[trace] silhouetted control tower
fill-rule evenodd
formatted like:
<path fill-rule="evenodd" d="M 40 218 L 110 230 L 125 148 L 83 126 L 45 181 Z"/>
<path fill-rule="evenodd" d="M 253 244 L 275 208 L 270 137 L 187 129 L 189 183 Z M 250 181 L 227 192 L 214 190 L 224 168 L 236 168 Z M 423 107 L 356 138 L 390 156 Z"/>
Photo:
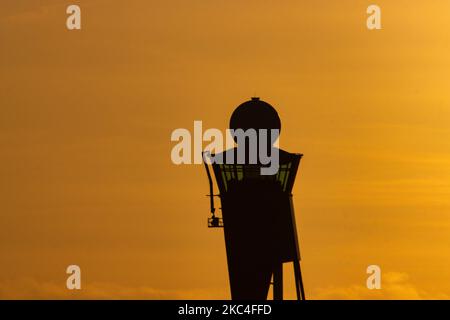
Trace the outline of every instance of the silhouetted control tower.
<path fill-rule="evenodd" d="M 291 193 L 299 164 L 302 155 L 289 153 L 279 149 L 279 168 L 277 173 L 272 175 L 261 175 L 261 162 L 251 164 L 247 161 L 241 165 L 235 161 L 226 161 L 226 155 L 231 151 L 236 161 L 237 147 L 226 151 L 222 154 L 224 163 L 213 163 L 212 165 L 220 195 L 214 195 L 211 174 L 208 165 L 205 163 L 210 186 L 210 199 L 212 218 L 208 219 L 208 227 L 224 227 L 231 293 L 233 300 L 266 300 L 269 288 L 273 283 L 273 295 L 276 300 L 283 300 L 283 274 L 282 263 L 293 261 L 297 295 L 298 300 L 305 299 L 300 266 L 300 256 L 292 197 Z M 256 129 L 281 129 L 281 123 L 276 110 L 269 104 L 256 97 L 244 103 L 234 111 L 230 121 L 230 129 Z M 215 216 L 214 196 L 221 197 L 222 218 Z M 276 140 L 269 137 L 270 148 Z"/>

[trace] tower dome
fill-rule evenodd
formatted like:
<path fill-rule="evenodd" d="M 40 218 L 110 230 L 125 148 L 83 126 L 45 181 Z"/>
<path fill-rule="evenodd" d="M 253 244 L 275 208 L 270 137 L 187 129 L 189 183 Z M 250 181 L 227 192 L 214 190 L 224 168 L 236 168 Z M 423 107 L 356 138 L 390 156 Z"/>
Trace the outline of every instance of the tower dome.
<path fill-rule="evenodd" d="M 231 130 L 241 129 L 245 131 L 249 129 L 254 129 L 258 132 L 259 129 L 265 129 L 269 130 L 274 129 L 280 131 L 281 127 L 281 122 L 277 112 L 273 106 L 257 97 L 253 97 L 251 100 L 244 102 L 235 109 L 231 117 L 229 126 Z M 276 139 L 272 135 L 272 143 L 274 143 Z M 270 133 L 268 133 L 269 137 Z"/>

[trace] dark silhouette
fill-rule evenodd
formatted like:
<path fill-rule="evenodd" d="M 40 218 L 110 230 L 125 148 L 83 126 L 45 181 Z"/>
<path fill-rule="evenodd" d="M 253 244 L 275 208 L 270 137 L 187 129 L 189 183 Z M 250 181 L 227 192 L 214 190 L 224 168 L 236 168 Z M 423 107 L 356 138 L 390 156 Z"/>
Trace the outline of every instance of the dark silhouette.
<path fill-rule="evenodd" d="M 302 155 L 289 153 L 285 151 L 273 148 L 276 137 L 265 136 L 270 151 L 279 151 L 279 168 L 277 173 L 272 175 L 261 175 L 261 168 L 267 166 L 259 162 L 251 164 L 247 161 L 241 164 L 237 163 L 237 148 L 228 150 L 221 154 L 224 162 L 232 151 L 232 163 L 213 163 L 212 165 L 220 195 L 214 195 L 211 176 L 208 165 L 205 163 L 210 186 L 210 201 L 212 217 L 208 221 L 208 227 L 224 227 L 231 293 L 232 300 L 266 300 L 273 274 L 273 295 L 276 300 L 283 298 L 282 263 L 293 262 L 298 300 L 305 299 L 301 274 L 299 248 L 291 193 L 299 164 Z M 256 98 L 243 103 L 234 111 L 230 121 L 230 129 L 272 129 L 281 130 L 281 123 L 276 111 L 271 105 Z M 222 219 L 215 215 L 214 196 L 220 197 L 222 209 Z M 245 147 L 246 159 L 249 159 L 250 147 L 246 143 Z M 258 136 L 258 142 L 265 137 Z"/>

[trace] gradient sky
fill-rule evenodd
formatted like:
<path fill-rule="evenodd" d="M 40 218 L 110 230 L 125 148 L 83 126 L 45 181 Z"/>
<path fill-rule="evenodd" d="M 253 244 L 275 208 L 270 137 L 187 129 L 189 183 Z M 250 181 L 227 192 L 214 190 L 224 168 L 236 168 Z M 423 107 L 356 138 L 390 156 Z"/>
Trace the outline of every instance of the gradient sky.
<path fill-rule="evenodd" d="M 194 120 L 202 120 L 204 127 L 225 129 L 235 107 L 255 94 L 275 106 L 282 118 L 281 148 L 304 154 L 294 191 L 305 287 L 309 299 L 450 298 L 450 1 L 375 1 L 382 9 L 382 30 L 370 31 L 366 28 L 366 9 L 373 1 L 225 0 L 156 1 L 140 0 L 121 1 L 1 0 L 0 9 L 0 298 L 229 298 L 223 231 L 206 229 L 208 183 L 202 165 L 178 166 L 171 164 L 171 131 L 177 128 L 192 128 Z M 67 5 L 80 4 L 82 12 L 82 31 L 69 31 L 65 28 Z M 78 264 L 82 271 L 82 291 L 75 292 L 65 289 L 67 265 Z M 367 265 L 378 264 L 382 270 L 382 290 L 370 291 L 365 287 Z M 293 285 L 288 285 L 287 297 L 294 297 Z"/>

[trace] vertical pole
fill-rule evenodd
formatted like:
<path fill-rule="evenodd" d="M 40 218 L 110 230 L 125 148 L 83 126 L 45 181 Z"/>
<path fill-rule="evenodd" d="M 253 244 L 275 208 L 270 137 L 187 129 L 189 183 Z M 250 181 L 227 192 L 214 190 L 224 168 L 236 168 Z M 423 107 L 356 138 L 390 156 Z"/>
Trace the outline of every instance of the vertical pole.
<path fill-rule="evenodd" d="M 273 275 L 273 299 L 276 300 L 283 300 L 283 263 L 279 263 L 275 265 L 275 267 Z"/>
<path fill-rule="evenodd" d="M 294 266 L 295 282 L 296 286 L 297 300 L 306 300 L 302 278 L 301 270 L 300 266 L 300 262 L 299 260 L 295 260 L 294 262 Z"/>

